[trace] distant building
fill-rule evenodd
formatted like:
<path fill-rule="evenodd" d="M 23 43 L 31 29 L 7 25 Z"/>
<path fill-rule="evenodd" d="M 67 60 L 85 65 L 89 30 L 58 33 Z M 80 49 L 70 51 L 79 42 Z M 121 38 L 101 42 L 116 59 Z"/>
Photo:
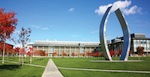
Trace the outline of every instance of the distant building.
<path fill-rule="evenodd" d="M 99 46 L 99 43 L 97 42 L 80 42 L 66 41 L 37 41 L 33 44 L 28 44 L 28 46 L 32 46 L 34 49 L 35 50 L 42 50 L 48 52 L 48 56 L 51 56 L 52 57 L 54 52 L 55 53 L 57 54 L 54 56 L 62 56 L 62 53 L 65 53 L 67 57 L 68 56 L 72 56 L 73 52 L 75 55 L 76 56 L 80 56 L 81 54 L 85 54 L 87 52 L 92 52 L 95 48 Z"/>
<path fill-rule="evenodd" d="M 9 51 L 12 50 L 13 50 L 14 45 L 7 43 L 5 43 L 6 48 L 5 49 L 5 55 L 9 49 Z M 4 43 L 2 42 L 0 42 L 0 56 L 2 56 L 3 52 Z"/>
<path fill-rule="evenodd" d="M 144 34 L 134 33 L 132 34 L 131 35 L 131 45 L 130 52 L 131 50 L 132 54 L 135 54 L 137 52 L 136 48 L 139 47 L 144 47 L 144 53 L 150 53 L 150 38 L 146 38 Z M 111 40 L 111 44 L 110 49 L 116 51 L 118 51 L 122 50 L 123 44 L 124 40 L 123 42 L 123 37 L 118 37 L 116 38 Z"/>
<path fill-rule="evenodd" d="M 84 54 L 86 56 L 87 51 L 88 52 L 92 53 L 90 52 L 96 51 L 100 52 L 100 43 L 98 42 L 82 42 L 66 41 L 37 41 L 33 44 L 28 44 L 28 46 L 32 46 L 36 52 L 36 50 L 42 50 L 46 52 L 48 52 L 48 56 L 54 56 L 53 52 L 54 54 L 55 52 L 55 56 L 62 56 L 64 52 L 66 55 L 67 56 L 72 56 L 73 52 L 75 55 L 76 56 L 81 56 L 81 54 Z M 140 34 L 135 33 L 131 34 L 131 46 L 130 50 L 132 54 L 136 54 L 137 50 L 135 49 L 140 46 L 143 47 L 144 47 L 144 52 L 146 53 L 150 53 L 150 38 L 146 38 L 144 34 Z M 111 42 L 109 41 L 107 41 L 110 52 L 112 50 L 116 52 L 114 53 L 122 51 L 123 44 L 124 40 L 123 42 L 123 37 L 118 37 L 116 38 L 111 40 Z"/>

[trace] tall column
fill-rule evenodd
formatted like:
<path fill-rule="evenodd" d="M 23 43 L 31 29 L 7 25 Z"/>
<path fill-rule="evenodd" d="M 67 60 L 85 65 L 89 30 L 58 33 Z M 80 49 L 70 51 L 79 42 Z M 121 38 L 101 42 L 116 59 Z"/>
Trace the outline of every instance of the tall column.
<path fill-rule="evenodd" d="M 58 48 L 59 58 L 60 56 L 60 47 L 58 47 Z"/>
<path fill-rule="evenodd" d="M 75 50 L 74 54 L 76 55 L 76 48 L 75 46 Z"/>
<path fill-rule="evenodd" d="M 69 53 L 70 58 L 71 56 L 71 48 L 70 46 Z"/>
<path fill-rule="evenodd" d="M 89 52 L 91 52 L 91 48 L 90 46 Z"/>

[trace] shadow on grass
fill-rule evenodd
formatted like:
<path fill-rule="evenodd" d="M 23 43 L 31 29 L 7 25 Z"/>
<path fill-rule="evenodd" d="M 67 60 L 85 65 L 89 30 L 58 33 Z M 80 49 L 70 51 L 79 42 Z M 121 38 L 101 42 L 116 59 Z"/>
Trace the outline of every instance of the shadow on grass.
<path fill-rule="evenodd" d="M 13 70 L 20 69 L 20 65 L 10 64 L 8 65 L 0 65 L 0 70 Z"/>

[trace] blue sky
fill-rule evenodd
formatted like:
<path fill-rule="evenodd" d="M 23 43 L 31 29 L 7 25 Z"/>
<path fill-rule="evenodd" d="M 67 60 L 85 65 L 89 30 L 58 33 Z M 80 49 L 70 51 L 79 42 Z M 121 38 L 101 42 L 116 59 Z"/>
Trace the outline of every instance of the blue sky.
<path fill-rule="evenodd" d="M 148 0 L 130 0 L 126 1 L 108 0 L 0 0 L 0 8 L 5 8 L 5 11 L 14 11 L 16 14 L 16 18 L 18 18 L 18 24 L 15 32 L 13 36 L 16 37 L 17 32 L 21 31 L 21 27 L 30 28 L 32 29 L 31 38 L 30 36 L 31 42 L 35 42 L 35 40 L 48 40 L 69 41 L 80 41 L 95 42 L 99 42 L 99 27 L 101 20 L 102 17 L 105 11 L 108 6 L 113 4 L 116 7 L 120 7 L 128 23 L 128 28 L 129 26 L 130 33 L 139 33 L 146 34 L 147 37 L 150 37 L 150 14 L 149 10 L 150 4 L 149 6 L 150 1 Z M 114 12 L 115 7 L 110 15 L 107 26 L 107 30 L 106 35 L 108 40 L 112 39 L 118 36 L 122 36 L 122 31 L 120 25 L 116 16 Z"/>

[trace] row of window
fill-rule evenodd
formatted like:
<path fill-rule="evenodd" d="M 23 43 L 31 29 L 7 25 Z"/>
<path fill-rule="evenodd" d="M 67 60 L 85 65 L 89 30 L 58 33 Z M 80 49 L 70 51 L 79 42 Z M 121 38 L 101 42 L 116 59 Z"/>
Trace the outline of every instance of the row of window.
<path fill-rule="evenodd" d="M 134 44 L 150 44 L 150 40 L 134 40 L 134 42 L 133 40 Z"/>

